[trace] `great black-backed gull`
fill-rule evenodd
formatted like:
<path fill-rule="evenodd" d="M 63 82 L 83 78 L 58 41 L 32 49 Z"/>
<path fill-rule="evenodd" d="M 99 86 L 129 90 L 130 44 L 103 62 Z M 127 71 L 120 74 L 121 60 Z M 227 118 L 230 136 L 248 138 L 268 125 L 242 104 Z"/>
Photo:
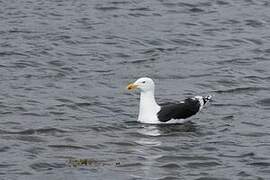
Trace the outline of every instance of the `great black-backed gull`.
<path fill-rule="evenodd" d="M 140 101 L 138 121 L 144 123 L 154 124 L 175 123 L 183 123 L 191 119 L 188 118 L 198 113 L 203 107 L 211 98 L 213 96 L 197 96 L 190 98 L 184 100 L 179 103 L 168 103 L 165 105 L 159 105 L 156 103 L 154 94 L 155 86 L 154 82 L 151 78 L 143 77 L 128 85 L 127 88 L 129 90 L 139 89 L 141 93 L 140 94 Z"/>

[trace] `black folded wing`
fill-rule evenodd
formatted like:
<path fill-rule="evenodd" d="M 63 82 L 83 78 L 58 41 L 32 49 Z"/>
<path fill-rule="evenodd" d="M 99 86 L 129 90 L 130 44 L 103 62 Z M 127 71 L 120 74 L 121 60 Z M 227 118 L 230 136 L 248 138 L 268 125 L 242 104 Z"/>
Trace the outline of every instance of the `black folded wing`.
<path fill-rule="evenodd" d="M 199 100 L 190 98 L 189 98 L 184 101 L 185 102 L 174 104 L 170 104 L 162 106 L 161 105 L 161 109 L 157 114 L 159 121 L 164 122 L 166 122 L 172 119 L 185 119 L 195 114 L 199 111 L 200 107 L 200 103 Z"/>

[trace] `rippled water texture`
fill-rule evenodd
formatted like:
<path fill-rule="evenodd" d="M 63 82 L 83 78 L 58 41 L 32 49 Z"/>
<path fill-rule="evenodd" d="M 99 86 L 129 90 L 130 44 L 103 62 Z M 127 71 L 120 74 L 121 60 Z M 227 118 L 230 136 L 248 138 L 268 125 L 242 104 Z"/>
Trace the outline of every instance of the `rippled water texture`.
<path fill-rule="evenodd" d="M 0 174 L 1 179 L 45 180 L 49 179 L 66 180 L 106 179 L 115 180 L 135 180 L 144 179 L 165 180 L 182 179 L 193 180 L 270 179 L 270 98 L 269 93 L 270 71 L 270 4 L 269 0 L 94 0 L 1 0 L 0 5 Z M 130 93 L 125 90 L 126 85 L 142 76 L 148 76 L 155 79 L 157 100 L 161 103 L 170 100 L 181 100 L 186 96 L 211 94 L 215 96 L 212 103 L 189 123 L 185 125 L 167 126 L 144 125 L 136 122 L 138 110 L 138 92 Z M 70 161 L 79 161 L 88 158 L 87 165 L 71 166 Z"/>

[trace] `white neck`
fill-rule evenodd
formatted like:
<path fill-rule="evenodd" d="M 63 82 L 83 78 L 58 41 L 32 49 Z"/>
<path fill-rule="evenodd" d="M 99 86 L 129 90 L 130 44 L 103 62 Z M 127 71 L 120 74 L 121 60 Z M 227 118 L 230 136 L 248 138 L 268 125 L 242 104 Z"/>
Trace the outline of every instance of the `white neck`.
<path fill-rule="evenodd" d="M 160 106 L 156 103 L 154 95 L 154 91 L 142 91 L 140 95 L 140 103 L 139 114 L 138 121 L 145 123 L 154 123 L 158 122 L 157 115 L 158 111 L 160 110 Z"/>

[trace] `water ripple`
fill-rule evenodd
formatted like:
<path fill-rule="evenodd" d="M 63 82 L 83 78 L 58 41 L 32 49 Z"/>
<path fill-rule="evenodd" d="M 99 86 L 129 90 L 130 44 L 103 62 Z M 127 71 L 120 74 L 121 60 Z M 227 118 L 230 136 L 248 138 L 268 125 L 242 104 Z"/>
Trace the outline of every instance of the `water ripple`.
<path fill-rule="evenodd" d="M 180 1 L 168 0 L 146 1 L 117 0 L 103 1 L 94 0 L 90 1 L 29 1 L 0 1 L 0 70 L 0 150 L 1 154 L 0 167 L 0 174 L 7 179 L 91 179 L 157 179 L 161 180 L 180 179 L 218 179 L 269 179 L 269 122 L 270 113 L 269 84 L 270 80 L 269 67 L 270 43 L 269 27 L 270 23 L 269 2 L 248 0 L 238 1 L 229 0 L 203 1 Z M 149 125 L 137 123 L 139 92 L 128 93 L 125 88 L 128 83 L 142 76 L 152 77 L 156 83 L 156 94 L 158 102 L 178 102 L 185 97 L 204 94 L 214 94 L 213 101 L 187 124 L 181 125 Z M 67 164 L 70 160 L 81 163 L 74 166 Z"/>
<path fill-rule="evenodd" d="M 40 129 L 30 129 L 19 131 L 11 131 L 1 130 L 0 128 L 0 134 L 13 134 L 26 135 L 41 134 L 49 134 L 64 133 L 68 131 L 60 129 L 54 128 L 42 128 Z"/>
<path fill-rule="evenodd" d="M 37 171 L 52 170 L 56 168 L 64 168 L 66 165 L 63 163 L 47 163 L 41 162 L 37 162 L 30 165 L 30 166 L 33 170 Z"/>

